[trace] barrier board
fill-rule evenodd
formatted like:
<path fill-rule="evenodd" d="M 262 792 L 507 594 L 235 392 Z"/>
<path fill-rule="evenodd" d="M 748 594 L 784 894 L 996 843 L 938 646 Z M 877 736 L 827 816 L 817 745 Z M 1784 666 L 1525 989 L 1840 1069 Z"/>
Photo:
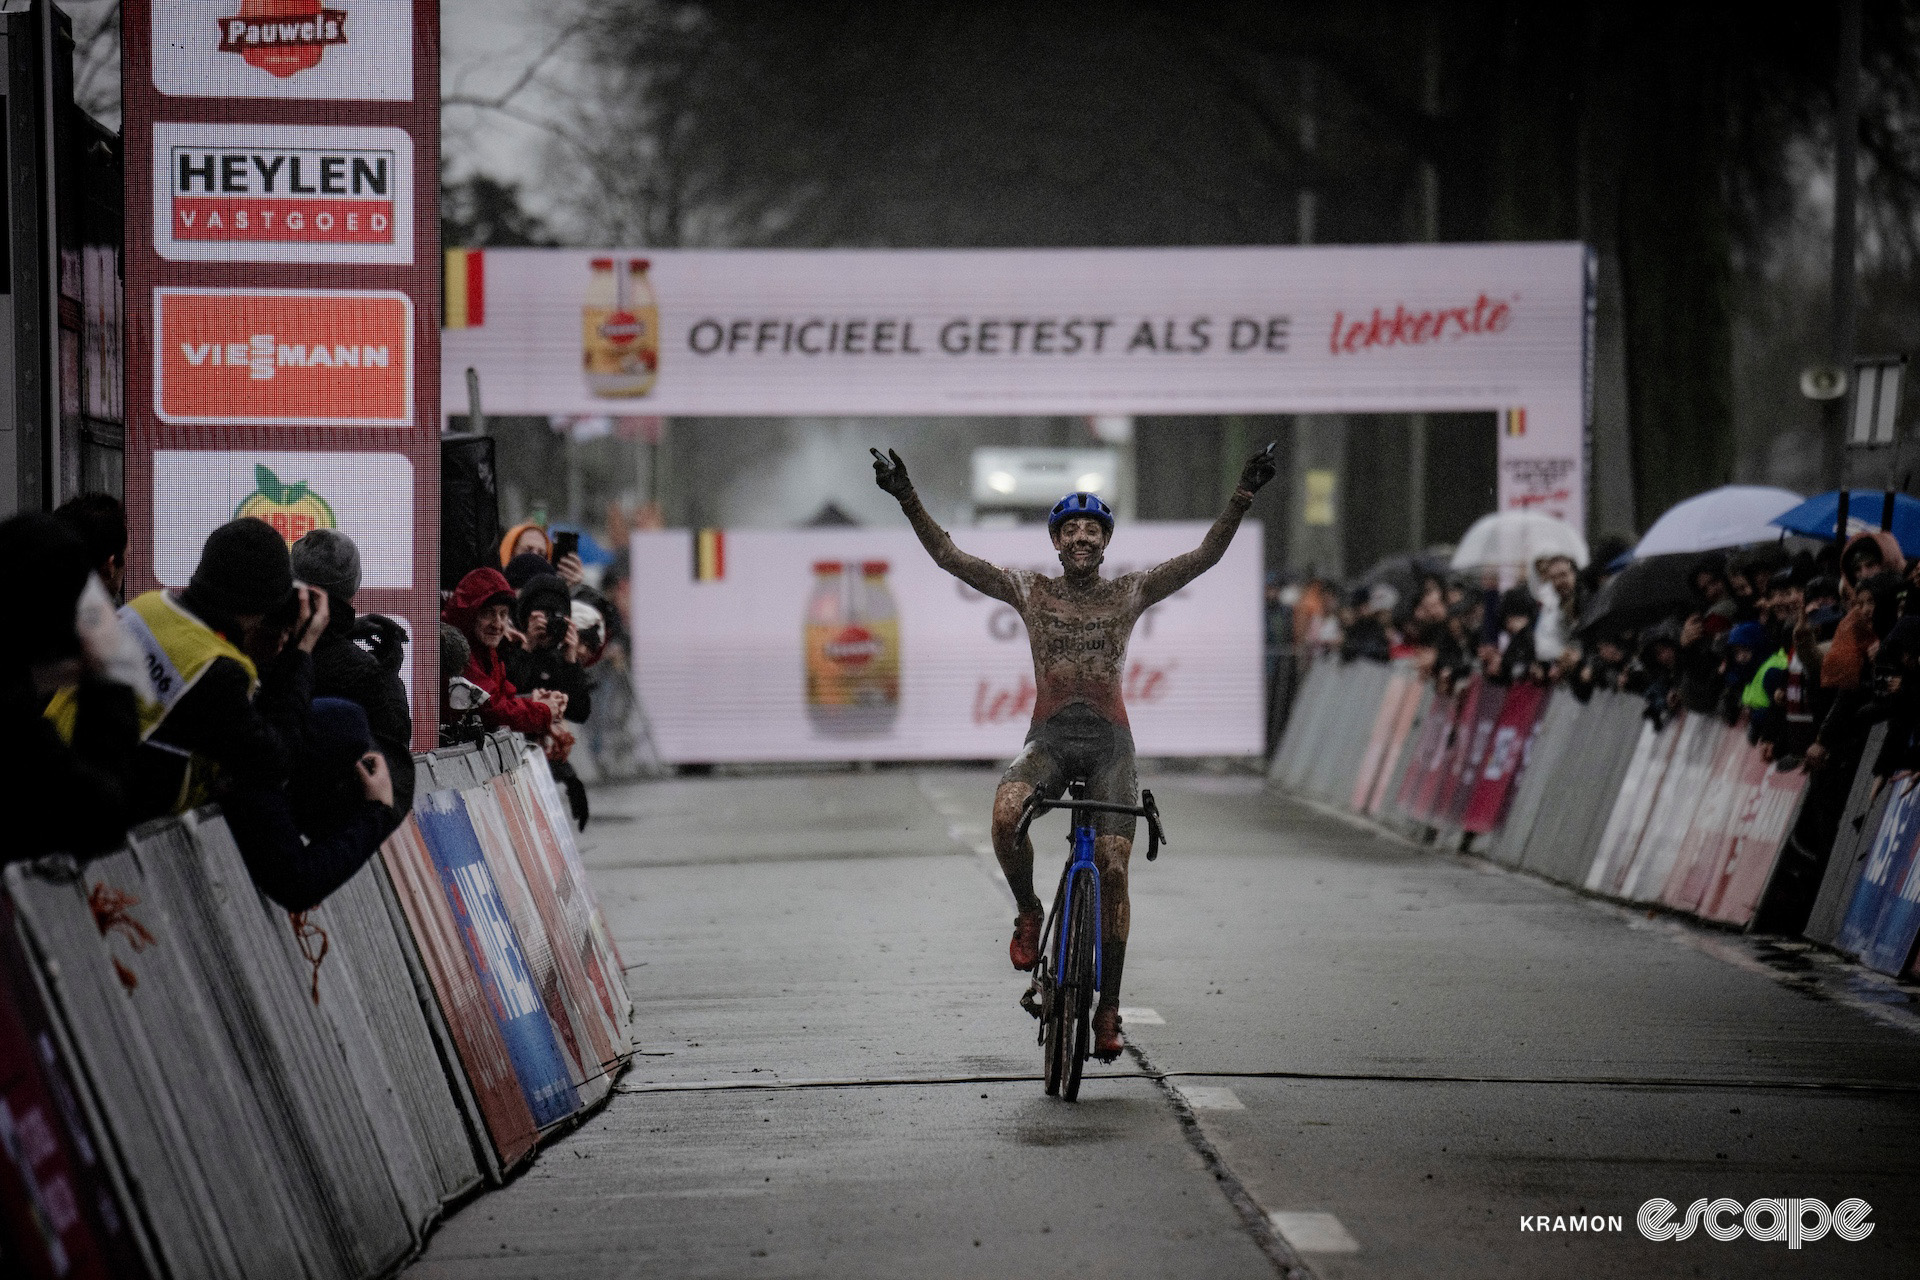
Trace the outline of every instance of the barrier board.
<path fill-rule="evenodd" d="M 1864 958 L 1879 938 L 1881 923 L 1905 878 L 1914 858 L 1916 839 L 1920 839 L 1920 788 L 1909 788 L 1913 775 L 1895 775 L 1888 784 L 1889 800 L 1874 837 L 1850 905 L 1834 945 L 1843 952 Z"/>
<path fill-rule="evenodd" d="M 469 960 L 512 1061 L 514 1073 L 535 1123 L 542 1128 L 562 1120 L 578 1108 L 579 1100 L 570 1072 L 508 912 L 469 817 L 460 792 L 434 791 L 416 802 L 415 814 Z"/>
<path fill-rule="evenodd" d="M 383 846 L 382 855 L 398 901 L 458 1053 L 461 1075 L 471 1091 L 473 1109 L 483 1120 L 487 1140 L 480 1149 L 491 1158 L 488 1173 L 496 1180 L 533 1150 L 539 1130 L 519 1082 L 508 1046 L 481 973 L 477 970 L 420 825 L 420 797 L 431 794 L 421 787 L 416 794 L 416 808 Z M 434 766 L 423 760 L 420 770 L 430 773 Z"/>
<path fill-rule="evenodd" d="M 1820 943 L 1832 945 L 1845 919 L 1867 854 L 1872 845 L 1887 800 L 1886 787 L 1871 771 L 1889 730 L 1884 722 L 1871 727 L 1860 760 L 1856 766 L 1848 797 L 1823 874 L 1821 884 L 1803 935 Z"/>
<path fill-rule="evenodd" d="M 1547 691 L 1543 686 L 1529 682 L 1516 684 L 1507 691 L 1486 750 L 1484 762 L 1476 774 L 1461 817 L 1462 830 L 1484 835 L 1496 829 L 1505 817 L 1517 779 L 1522 775 Z"/>
<path fill-rule="evenodd" d="M 1363 812 L 1377 817 L 1383 813 L 1391 796 L 1395 795 L 1406 771 L 1411 754 L 1409 744 L 1415 726 L 1420 722 L 1433 698 L 1433 690 L 1424 681 L 1416 681 L 1406 690 L 1391 728 L 1384 760 L 1374 787 L 1367 798 Z"/>

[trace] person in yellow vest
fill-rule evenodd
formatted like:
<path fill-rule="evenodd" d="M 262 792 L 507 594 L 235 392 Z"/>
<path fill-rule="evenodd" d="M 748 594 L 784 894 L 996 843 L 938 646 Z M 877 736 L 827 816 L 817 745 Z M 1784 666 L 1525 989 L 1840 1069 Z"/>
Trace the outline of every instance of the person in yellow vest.
<path fill-rule="evenodd" d="M 151 590 L 133 599 L 121 613 L 144 648 L 155 699 L 141 705 L 142 744 L 132 781 L 136 820 L 185 811 L 228 790 L 280 788 L 288 779 L 305 742 L 314 678 L 311 654 L 329 619 L 325 592 L 295 585 L 286 544 L 274 529 L 258 519 L 237 519 L 210 533 L 188 586 L 181 591 Z"/>

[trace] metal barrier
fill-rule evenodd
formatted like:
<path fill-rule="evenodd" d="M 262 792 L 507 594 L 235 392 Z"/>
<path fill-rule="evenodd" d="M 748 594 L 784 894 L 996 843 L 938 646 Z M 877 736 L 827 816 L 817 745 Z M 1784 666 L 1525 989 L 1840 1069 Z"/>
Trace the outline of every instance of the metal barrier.
<path fill-rule="evenodd" d="M 39 1240 L 49 1273 L 350 1280 L 389 1273 L 415 1252 L 448 1201 L 523 1161 L 541 1137 L 605 1096 L 631 1053 L 631 1003 L 543 756 L 500 734 L 472 748 L 421 757 L 418 806 L 375 859 L 317 909 L 291 917 L 256 891 L 224 821 L 213 808 L 136 829 L 126 849 L 78 868 L 63 858 L 6 867 L 0 918 L 9 982 L 0 989 L 0 1082 L 10 1097 L 64 1099 L 33 1112 L 55 1137 L 33 1142 L 65 1160 L 59 1180 L 0 1181 L 0 1190 L 38 1206 Z M 85 1214 L 60 1208 L 78 1180 L 93 1192 Z M 74 1259 L 117 1258 L 74 1271 Z"/>
<path fill-rule="evenodd" d="M 1309 674 L 1269 770 L 1269 781 L 1297 794 L 1344 807 L 1430 841 L 1486 836 L 1485 852 L 1497 861 L 1606 896 L 1652 903 L 1731 925 L 1749 924 L 1767 890 L 1807 789 L 1805 773 L 1774 769 L 1740 727 L 1705 716 L 1677 715 L 1659 731 L 1646 722 L 1641 698 L 1602 690 L 1582 704 L 1568 689 L 1472 680 L 1453 695 L 1442 698 L 1405 666 L 1321 663 Z M 1868 858 L 1858 893 L 1831 867 L 1828 877 L 1833 899 L 1875 891 L 1884 899 L 1841 913 L 1824 893 L 1815 917 L 1846 919 L 1858 944 L 1884 965 L 1909 963 L 1913 933 L 1920 933 L 1920 870 L 1912 870 L 1920 837 L 1920 799 L 1885 857 Z"/>

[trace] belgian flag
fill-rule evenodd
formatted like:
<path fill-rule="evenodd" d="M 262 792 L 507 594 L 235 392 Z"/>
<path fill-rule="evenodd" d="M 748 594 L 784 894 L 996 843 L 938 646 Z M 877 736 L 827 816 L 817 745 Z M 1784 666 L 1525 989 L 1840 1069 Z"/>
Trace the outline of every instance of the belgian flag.
<path fill-rule="evenodd" d="M 1523 437 L 1526 433 L 1526 410 L 1522 408 L 1510 408 L 1502 411 L 1504 433 L 1510 437 Z"/>
<path fill-rule="evenodd" d="M 451 329 L 482 327 L 485 317 L 485 284 L 483 251 L 478 249 L 449 249 L 445 251 L 444 290 L 444 328 Z"/>

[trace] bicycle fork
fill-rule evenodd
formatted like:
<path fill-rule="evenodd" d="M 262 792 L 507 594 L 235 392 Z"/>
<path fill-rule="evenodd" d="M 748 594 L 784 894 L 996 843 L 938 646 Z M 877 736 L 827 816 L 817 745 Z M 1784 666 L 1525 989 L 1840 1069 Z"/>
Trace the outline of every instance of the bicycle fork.
<path fill-rule="evenodd" d="M 1091 870 L 1094 899 L 1094 935 L 1092 940 L 1095 962 L 1095 990 L 1102 990 L 1103 933 L 1100 873 L 1094 856 L 1095 838 L 1092 826 L 1076 824 L 1072 836 L 1074 844 L 1073 855 L 1063 875 L 1064 887 L 1060 898 L 1061 906 L 1055 930 L 1057 953 L 1055 971 L 1061 981 L 1066 981 L 1067 948 L 1073 915 L 1073 895 L 1077 872 L 1083 868 Z"/>

